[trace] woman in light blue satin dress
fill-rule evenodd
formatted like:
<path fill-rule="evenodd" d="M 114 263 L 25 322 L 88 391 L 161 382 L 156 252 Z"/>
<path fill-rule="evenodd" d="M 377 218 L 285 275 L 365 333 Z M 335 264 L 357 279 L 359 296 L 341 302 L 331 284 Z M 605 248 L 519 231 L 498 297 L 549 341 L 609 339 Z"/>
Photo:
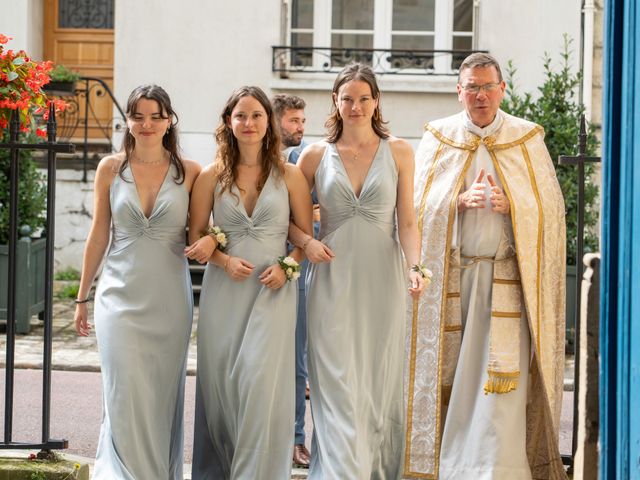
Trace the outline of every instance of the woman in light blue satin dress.
<path fill-rule="evenodd" d="M 198 163 L 179 156 L 176 127 L 177 119 L 166 92 L 156 85 L 137 87 L 129 97 L 127 108 L 127 125 L 122 153 L 105 157 L 98 166 L 95 178 L 93 223 L 86 244 L 75 318 L 76 331 L 83 336 L 90 334 L 87 306 L 91 286 L 111 237 L 111 242 L 97 288 L 94 314 L 103 382 L 103 417 L 93 476 L 97 480 L 183 479 L 183 405 L 187 350 L 192 321 L 192 290 L 184 250 L 190 190 L 200 170 Z"/>
<path fill-rule="evenodd" d="M 290 478 L 294 436 L 294 365 L 297 281 L 287 281 L 277 258 L 286 255 L 286 241 L 291 216 L 309 235 L 312 231 L 312 203 L 305 179 L 297 166 L 283 162 L 279 133 L 269 100 L 258 87 L 242 87 L 231 96 L 223 110 L 216 136 L 218 151 L 216 162 L 204 168 L 194 187 L 191 210 L 188 257 L 207 263 L 200 299 L 200 313 L 198 323 L 198 358 L 195 431 L 192 478 L 196 480 L 286 480 Z M 213 209 L 213 223 L 225 232 L 228 242 L 224 251 L 220 251 L 213 236 L 206 234 Z M 304 258 L 299 247 L 290 254 L 299 262 Z"/>
<path fill-rule="evenodd" d="M 420 247 L 413 208 L 413 153 L 409 143 L 391 136 L 383 125 L 379 106 L 380 94 L 373 72 L 367 65 L 351 64 L 339 73 L 333 88 L 333 112 L 327 123 L 327 139 L 307 147 L 298 162 L 311 187 L 315 186 L 320 206 L 321 227 L 319 241 L 302 235 L 292 226 L 293 244 L 303 246 L 312 264 L 307 277 L 308 359 L 311 404 L 314 426 L 309 479 L 316 480 L 334 479 L 393 480 L 401 478 L 403 446 L 403 373 L 406 289 L 416 298 L 425 287 L 422 275 L 407 268 L 419 262 Z"/>

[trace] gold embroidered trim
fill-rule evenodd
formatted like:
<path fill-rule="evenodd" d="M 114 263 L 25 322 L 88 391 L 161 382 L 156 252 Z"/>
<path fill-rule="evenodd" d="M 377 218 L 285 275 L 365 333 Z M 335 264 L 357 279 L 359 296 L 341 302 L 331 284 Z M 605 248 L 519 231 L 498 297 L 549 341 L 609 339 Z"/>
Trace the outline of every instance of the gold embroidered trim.
<path fill-rule="evenodd" d="M 460 174 L 451 197 L 446 241 L 445 245 L 444 260 L 443 291 L 443 296 L 446 296 L 446 288 L 448 281 L 449 266 L 451 255 L 451 240 L 457 201 L 457 196 L 463 184 L 465 177 L 474 157 L 475 149 L 468 153 L 467 159 Z M 435 475 L 438 476 L 439 472 L 439 462 L 441 443 L 441 427 L 441 415 L 442 389 L 438 388 L 436 403 L 436 416 L 435 455 Z M 444 345 L 444 334 L 445 326 L 442 320 L 445 316 L 446 302 L 444 297 L 441 301 L 441 310 L 440 315 L 441 323 L 438 363 L 438 378 L 442 378 L 442 364 Z"/>
<path fill-rule="evenodd" d="M 443 393 L 442 398 L 442 404 L 448 406 L 449 402 L 450 404 L 450 399 L 452 391 L 452 385 L 443 385 L 442 388 Z M 437 427 L 440 428 L 440 426 Z"/>
<path fill-rule="evenodd" d="M 504 279 L 494 278 L 493 281 L 494 284 L 513 285 L 520 285 L 522 281 L 518 280 L 508 279 Z"/>
<path fill-rule="evenodd" d="M 434 479 L 438 477 L 440 448 L 440 422 L 442 394 L 440 385 L 437 392 L 436 408 L 435 465 L 435 474 L 412 472 L 410 463 L 411 443 L 411 428 L 413 417 L 413 397 L 415 378 L 416 348 L 417 339 L 416 334 L 418 303 L 415 299 L 413 303 L 411 349 L 408 394 L 407 417 L 407 429 L 405 437 L 405 459 L 403 476 L 408 479 Z M 443 148 L 443 143 L 470 151 L 457 182 L 451 198 L 445 252 L 443 285 L 447 285 L 450 253 L 450 245 L 457 195 L 461 187 L 474 155 L 475 149 L 465 148 L 460 144 L 449 141 L 428 124 L 424 127 L 435 135 L 437 139 L 442 139 L 442 143 L 438 148 L 428 178 L 428 187 L 430 188 L 436 165 Z M 444 335 L 444 322 L 441 322 L 438 364 L 438 379 L 442 376 L 443 339 Z M 418 227 L 421 239 L 423 236 L 424 205 L 420 206 L 418 222 Z M 445 297 L 441 298 L 441 306 L 440 319 L 443 318 L 446 305 Z M 428 194 L 427 185 L 424 186 L 427 191 L 422 193 L 425 200 Z M 443 288 L 443 297 L 446 295 L 446 288 Z"/>
<path fill-rule="evenodd" d="M 461 331 L 462 329 L 462 325 L 445 325 L 444 331 L 447 333 Z"/>
<path fill-rule="evenodd" d="M 405 475 L 410 473 L 411 434 L 413 417 L 413 402 L 415 378 L 415 369 L 417 349 L 417 335 L 418 313 L 419 307 L 418 300 L 414 298 L 412 306 L 412 331 L 410 357 L 408 394 L 407 417 L 407 428 L 405 436 L 405 463 L 404 467 Z M 426 202 L 435 174 L 436 167 L 439 161 L 445 145 L 441 142 L 437 149 L 431 166 L 429 170 L 422 195 L 418 213 L 418 229 L 420 233 L 420 239 L 423 235 L 423 227 L 424 211 L 426 207 Z M 428 477 L 415 477 L 418 478 L 430 478 Z"/>
<path fill-rule="evenodd" d="M 540 125 L 536 125 L 535 127 L 523 136 L 516 140 L 515 141 L 503 144 L 497 144 L 493 143 L 491 146 L 487 145 L 487 147 L 496 150 L 501 150 L 511 148 L 522 144 L 532 138 L 539 133 L 544 131 Z"/>
<path fill-rule="evenodd" d="M 520 371 L 508 372 L 499 372 L 494 370 L 488 369 L 487 371 L 489 375 L 500 375 L 506 377 L 512 378 L 516 378 L 520 376 Z"/>
<path fill-rule="evenodd" d="M 536 179 L 526 145 L 522 143 L 521 148 L 529 174 L 532 188 L 535 197 L 538 210 L 538 234 L 536 250 L 537 254 L 536 290 L 537 313 L 536 317 L 537 323 L 537 337 L 536 341 L 538 353 L 540 356 L 540 360 L 542 360 L 542 354 L 540 344 L 541 307 L 541 254 L 543 234 L 544 221 L 541 201 Z"/>
<path fill-rule="evenodd" d="M 447 298 L 460 298 L 460 292 L 448 292 L 447 294 Z"/>
<path fill-rule="evenodd" d="M 521 312 L 508 312 L 492 311 L 491 314 L 492 317 L 501 318 L 520 318 L 521 316 Z"/>
<path fill-rule="evenodd" d="M 453 147 L 460 149 L 471 151 L 476 151 L 480 143 L 479 137 L 474 138 L 472 144 L 459 143 L 452 140 L 446 137 L 432 126 L 428 124 L 426 124 L 424 129 L 430 132 L 441 142 Z"/>

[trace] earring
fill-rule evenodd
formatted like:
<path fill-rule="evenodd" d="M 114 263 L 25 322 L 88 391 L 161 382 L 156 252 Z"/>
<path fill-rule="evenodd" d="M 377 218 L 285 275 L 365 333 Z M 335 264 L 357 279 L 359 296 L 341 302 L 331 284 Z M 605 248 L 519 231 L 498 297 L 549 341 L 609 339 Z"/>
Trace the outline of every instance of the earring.
<path fill-rule="evenodd" d="M 172 125 L 169 125 L 165 133 L 165 135 L 168 135 L 171 129 Z"/>
<path fill-rule="evenodd" d="M 379 121 L 381 116 L 380 113 L 379 107 L 376 107 L 373 114 L 373 119 L 377 121 Z"/>

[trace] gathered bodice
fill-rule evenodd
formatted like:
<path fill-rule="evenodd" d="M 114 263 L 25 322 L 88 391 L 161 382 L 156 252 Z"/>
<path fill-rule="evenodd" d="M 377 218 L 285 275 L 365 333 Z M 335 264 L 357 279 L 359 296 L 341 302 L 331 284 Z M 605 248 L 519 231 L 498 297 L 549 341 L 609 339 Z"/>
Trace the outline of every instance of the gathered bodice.
<path fill-rule="evenodd" d="M 142 209 L 133 175 L 129 166 L 124 170 L 122 176 L 116 175 L 112 182 L 110 190 L 110 199 L 112 219 L 112 242 L 110 254 L 118 253 L 134 243 L 137 239 L 144 238 L 159 242 L 172 249 L 183 249 L 185 244 L 185 232 L 189 202 L 189 195 L 184 184 L 176 184 L 174 180 L 176 168 L 171 163 L 158 193 L 150 216 L 146 217 Z"/>
<path fill-rule="evenodd" d="M 213 209 L 214 223 L 222 228 L 227 235 L 229 244 L 227 248 L 231 251 L 246 239 L 251 238 L 258 241 L 268 250 L 277 250 L 279 255 L 284 246 L 288 233 L 290 212 L 288 191 L 283 177 L 276 177 L 277 173 L 271 172 L 266 181 L 258 198 L 251 216 L 248 215 L 241 199 L 239 190 L 235 184 L 231 188 L 231 192 L 227 191 L 219 196 L 220 186 L 216 187 L 216 196 Z"/>
<path fill-rule="evenodd" d="M 315 184 L 321 211 L 321 220 L 320 239 L 333 232 L 349 219 L 359 216 L 381 228 L 390 235 L 394 233 L 396 226 L 395 214 L 397 194 L 398 171 L 387 140 L 381 138 L 380 143 L 365 179 L 359 196 L 356 196 L 335 144 L 328 144 L 315 174 Z"/>

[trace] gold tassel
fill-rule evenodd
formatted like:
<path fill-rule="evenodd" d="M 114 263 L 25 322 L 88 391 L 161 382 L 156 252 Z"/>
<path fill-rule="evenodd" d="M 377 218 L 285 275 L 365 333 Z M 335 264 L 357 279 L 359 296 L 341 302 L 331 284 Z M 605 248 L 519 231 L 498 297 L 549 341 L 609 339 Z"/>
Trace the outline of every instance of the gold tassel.
<path fill-rule="evenodd" d="M 518 384 L 518 380 L 519 372 L 511 373 L 507 373 L 489 372 L 489 376 L 484 388 L 485 395 L 492 393 L 502 394 L 507 393 L 516 389 Z"/>

